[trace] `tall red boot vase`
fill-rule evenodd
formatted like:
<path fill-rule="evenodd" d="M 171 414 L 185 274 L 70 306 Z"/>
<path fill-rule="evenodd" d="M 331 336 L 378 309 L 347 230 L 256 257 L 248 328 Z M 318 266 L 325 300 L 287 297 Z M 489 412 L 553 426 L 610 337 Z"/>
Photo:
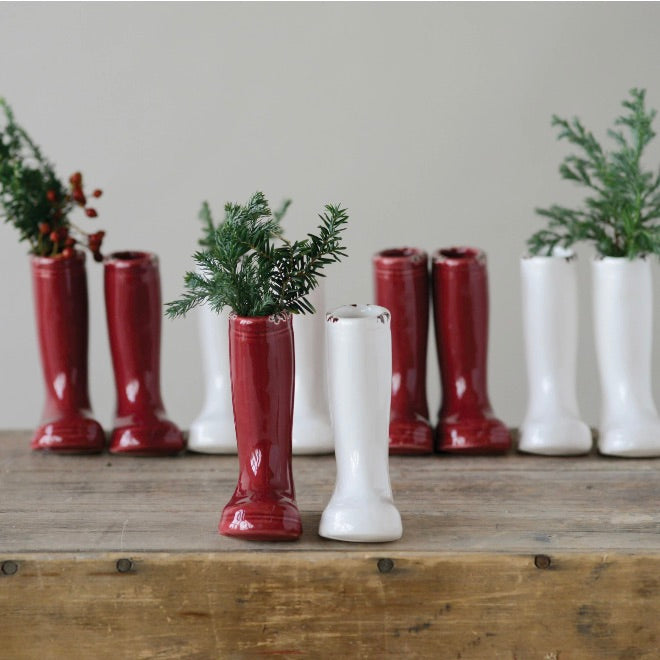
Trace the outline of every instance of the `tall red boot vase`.
<path fill-rule="evenodd" d="M 41 424 L 33 436 L 31 448 L 37 450 L 48 450 L 60 453 L 95 453 L 104 450 L 105 438 L 102 428 L 91 416 L 91 408 L 88 390 L 88 298 L 84 252 L 75 252 L 71 258 L 34 256 L 31 260 L 37 330 L 46 394 Z"/>
<path fill-rule="evenodd" d="M 430 424 L 426 392 L 426 362 L 428 335 L 429 300 L 428 271 L 428 258 L 426 252 L 413 248 L 383 250 L 373 257 L 374 279 L 376 304 L 388 309 L 391 314 L 392 354 L 392 385 L 389 432 L 389 454 L 427 454 L 433 452 L 433 432 Z"/>
<path fill-rule="evenodd" d="M 144 456 L 176 455 L 186 447 L 183 437 L 177 426 L 167 419 L 160 391 L 160 350 L 162 309 L 158 258 L 152 253 L 127 251 L 110 254 L 104 261 L 105 296 L 108 330 L 117 394 L 117 408 L 110 446 L 110 453 Z"/>
<path fill-rule="evenodd" d="M 432 260 L 432 275 L 436 341 L 442 384 L 442 399 L 436 436 L 436 447 L 438 451 L 460 453 L 505 453 L 510 447 L 511 441 L 508 429 L 493 413 L 487 390 L 487 354 L 489 301 L 486 256 L 482 250 L 469 247 L 454 247 L 435 251 Z"/>
<path fill-rule="evenodd" d="M 294 349 L 291 314 L 266 317 L 242 317 L 232 314 L 229 323 L 230 369 L 232 385 L 232 396 L 238 448 L 239 472 L 238 484 L 232 497 L 222 512 L 219 528 L 220 534 L 254 540 L 296 540 L 302 533 L 301 518 L 296 504 L 292 470 L 292 431 L 294 388 Z"/>

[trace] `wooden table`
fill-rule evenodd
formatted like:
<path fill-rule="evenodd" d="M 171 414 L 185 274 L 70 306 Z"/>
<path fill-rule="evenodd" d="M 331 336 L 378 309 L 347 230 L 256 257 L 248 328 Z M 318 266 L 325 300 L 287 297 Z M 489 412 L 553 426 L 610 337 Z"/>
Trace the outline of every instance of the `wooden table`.
<path fill-rule="evenodd" d="M 561 659 L 660 658 L 660 461 L 607 459 L 596 455 L 574 458 L 543 458 L 513 454 L 503 457 L 392 457 L 390 466 L 395 499 L 403 517 L 404 539 L 388 544 L 349 544 L 321 539 L 317 534 L 321 511 L 329 498 L 334 482 L 334 457 L 295 457 L 294 473 L 305 533 L 299 542 L 280 544 L 242 542 L 216 534 L 220 511 L 233 490 L 237 473 L 237 458 L 190 454 L 168 459 L 49 455 L 29 452 L 27 432 L 1 432 L 0 443 L 0 658 L 238 658 L 259 656 L 373 658 L 385 657 Z"/>

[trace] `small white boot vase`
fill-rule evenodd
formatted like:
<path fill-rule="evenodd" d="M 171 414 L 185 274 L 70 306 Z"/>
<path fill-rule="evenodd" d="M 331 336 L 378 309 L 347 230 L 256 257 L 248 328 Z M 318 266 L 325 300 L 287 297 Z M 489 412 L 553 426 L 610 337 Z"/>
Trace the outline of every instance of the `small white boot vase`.
<path fill-rule="evenodd" d="M 526 416 L 522 425 L 518 449 L 524 452 L 546 455 L 574 455 L 588 453 L 592 447 L 591 429 L 580 419 L 576 393 L 576 373 L 578 338 L 578 300 L 575 256 L 572 251 L 555 249 L 554 256 L 532 256 L 522 258 L 520 264 L 522 291 L 522 311 L 529 394 Z"/>
<path fill-rule="evenodd" d="M 647 457 L 660 456 L 660 420 L 653 400 L 651 383 L 652 315 L 653 302 L 650 260 L 643 258 L 633 259 L 605 257 L 593 260 L 593 282 L 594 324 L 597 357 L 601 381 L 602 405 L 598 447 L 602 454 L 626 457 Z"/>
<path fill-rule="evenodd" d="M 205 400 L 201 413 L 191 424 L 188 442 L 188 449 L 199 453 L 228 454 L 237 454 L 237 447 L 231 393 L 231 384 L 229 366 L 229 329 L 228 312 L 223 310 L 219 315 L 206 305 L 199 307 L 199 327 L 205 387 Z"/>
<path fill-rule="evenodd" d="M 332 453 L 334 449 L 327 391 L 325 325 L 325 300 L 324 281 L 320 280 L 318 287 L 311 292 L 308 298 L 316 310 L 314 314 L 297 314 L 293 316 L 293 322 L 295 353 L 295 386 L 292 443 L 292 450 L 294 455 Z"/>
<path fill-rule="evenodd" d="M 319 534 L 324 537 L 343 541 L 364 542 L 381 542 L 397 540 L 402 534 L 401 517 L 393 502 L 388 463 L 389 455 L 389 424 L 392 365 L 390 314 L 385 308 L 374 305 L 348 305 L 337 308 L 327 315 L 328 368 L 330 403 L 334 436 L 337 472 L 335 490 L 321 517 Z"/>

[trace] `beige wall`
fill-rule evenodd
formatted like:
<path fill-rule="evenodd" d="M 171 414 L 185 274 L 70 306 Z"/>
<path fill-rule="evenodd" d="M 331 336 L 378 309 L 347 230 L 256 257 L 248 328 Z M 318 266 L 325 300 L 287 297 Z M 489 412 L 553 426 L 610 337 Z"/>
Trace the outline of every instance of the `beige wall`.
<path fill-rule="evenodd" d="M 527 236 L 539 226 L 533 207 L 577 198 L 570 185 L 560 182 L 556 170 L 564 151 L 549 125 L 550 114 L 579 115 L 600 133 L 608 126 L 630 86 L 647 86 L 650 105 L 660 108 L 660 4 L 622 4 L 465 4 L 405 3 L 314 4 L 0 3 L 0 91 L 13 105 L 17 115 L 65 176 L 77 169 L 107 193 L 98 206 L 109 249 L 147 248 L 160 254 L 165 301 L 177 296 L 198 235 L 197 211 L 204 198 L 219 212 L 225 200 L 242 200 L 259 187 L 275 202 L 289 195 L 295 202 L 286 225 L 290 236 L 304 234 L 325 202 L 338 200 L 350 208 L 349 260 L 331 271 L 328 305 L 372 299 L 370 257 L 377 248 L 406 244 L 432 249 L 455 243 L 480 245 L 488 252 L 491 283 L 490 386 L 495 409 L 510 425 L 520 423 L 526 400 L 517 264 Z M 0 226 L 0 329 L 0 427 L 33 427 L 43 402 L 27 259 L 12 227 Z M 164 321 L 163 390 L 170 415 L 185 428 L 199 410 L 202 395 L 196 320 Z M 89 264 L 91 311 L 90 375 L 94 408 L 103 424 L 109 425 L 114 397 L 103 304 L 101 267 Z M 589 249 L 580 251 L 581 341 L 578 390 L 584 415 L 592 424 L 598 418 L 599 394 L 591 331 Z M 431 351 L 429 379 L 432 408 L 439 401 L 438 371 Z M 660 346 L 656 340 L 654 363 L 656 400 L 660 400 Z M 660 311 L 656 264 L 656 329 Z M 660 139 L 649 162 L 660 162 Z"/>

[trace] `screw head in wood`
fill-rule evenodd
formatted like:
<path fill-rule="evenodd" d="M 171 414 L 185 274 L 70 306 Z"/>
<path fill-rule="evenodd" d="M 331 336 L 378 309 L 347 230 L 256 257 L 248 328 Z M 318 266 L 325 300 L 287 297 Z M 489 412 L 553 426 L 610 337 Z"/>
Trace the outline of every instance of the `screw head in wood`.
<path fill-rule="evenodd" d="M 130 572 L 133 568 L 133 563 L 130 559 L 126 558 L 120 558 L 116 563 L 116 568 L 118 572 L 123 573 Z"/>
<path fill-rule="evenodd" d="M 534 559 L 534 563 L 537 568 L 542 570 L 549 569 L 551 565 L 551 558 L 546 555 L 536 555 Z"/>
<path fill-rule="evenodd" d="M 378 560 L 377 565 L 379 572 L 384 573 L 388 573 L 394 568 L 394 563 L 391 559 L 387 558 L 382 558 Z"/>
<path fill-rule="evenodd" d="M 9 560 L 2 562 L 1 570 L 4 575 L 12 575 L 16 574 L 18 570 L 18 566 L 16 562 Z"/>

